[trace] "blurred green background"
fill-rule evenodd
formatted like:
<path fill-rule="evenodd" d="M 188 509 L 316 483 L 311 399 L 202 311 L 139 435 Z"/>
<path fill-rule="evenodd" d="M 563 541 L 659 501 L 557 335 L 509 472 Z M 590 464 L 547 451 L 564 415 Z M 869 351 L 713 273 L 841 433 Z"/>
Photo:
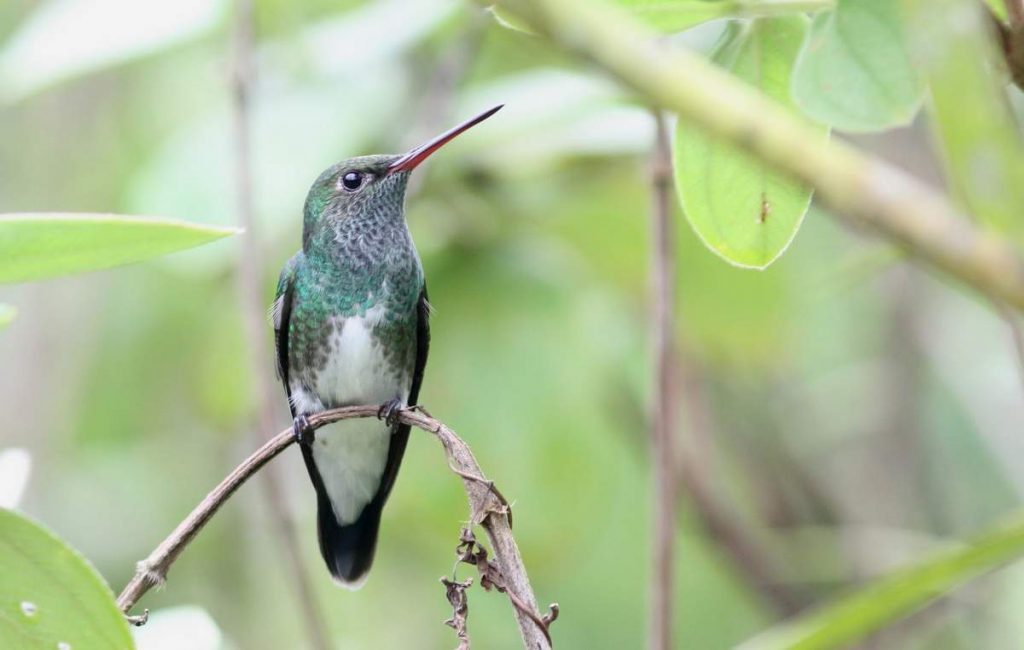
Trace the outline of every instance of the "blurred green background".
<path fill-rule="evenodd" d="M 278 269 L 300 244 L 302 202 L 311 181 L 330 163 L 357 154 L 400 151 L 481 108 L 505 101 L 502 113 L 449 146 L 425 167 L 408 207 L 409 224 L 424 261 L 434 307 L 432 348 L 421 402 L 470 443 L 481 465 L 514 503 L 517 538 L 541 604 L 558 600 L 563 613 L 553 628 L 556 647 L 637 648 L 644 639 L 648 601 L 651 480 L 647 452 L 650 381 L 648 160 L 654 128 L 649 113 L 600 77 L 528 37 L 503 29 L 474 6 L 442 0 L 352 2 L 257 2 L 257 82 L 253 98 L 255 185 L 268 306 Z M 814 206 L 788 253 L 764 273 L 732 268 L 702 246 L 678 212 L 678 341 L 682 368 L 680 444 L 699 461 L 703 482 L 736 517 L 743 535 L 776 569 L 772 587 L 802 605 L 822 600 L 990 523 L 1019 504 L 1024 453 L 1021 376 L 1008 327 L 989 305 L 913 267 L 887 246 L 843 227 Z M 88 556 L 117 591 L 131 577 L 135 565 L 252 446 L 254 376 L 273 369 L 248 367 L 236 281 L 239 240 L 231 238 L 154 262 L 72 278 L 0 289 L 0 301 L 17 305 L 19 316 L 0 336 L 0 448 L 27 447 L 34 463 L 22 507 Z M 230 114 L 230 6 L 222 1 L 6 0 L 0 6 L 0 211 L 85 211 L 159 215 L 218 225 L 234 224 Z M 295 449 L 277 461 L 310 575 L 335 641 L 342 648 L 453 646 L 440 576 L 450 571 L 467 502 L 434 440 L 415 433 L 384 519 L 377 560 L 367 586 L 355 594 L 333 587 L 316 551 L 314 495 Z M 307 641 L 262 489 L 253 483 L 231 501 L 172 568 L 167 589 L 145 596 L 156 617 L 140 647 L 301 648 Z M 789 612 L 735 559 L 683 490 L 677 545 L 677 638 L 688 648 L 724 648 L 742 640 Z M 878 636 L 868 648 L 1015 648 L 1024 644 L 1024 573 L 1019 567 L 995 574 Z M 855 142 L 938 183 L 926 125 L 920 124 Z M 470 592 L 470 634 L 479 648 L 518 648 L 518 635 L 504 596 Z M 722 26 L 716 22 L 686 33 L 685 45 L 706 49 Z M 275 406 L 280 429 L 290 423 L 283 392 Z"/>

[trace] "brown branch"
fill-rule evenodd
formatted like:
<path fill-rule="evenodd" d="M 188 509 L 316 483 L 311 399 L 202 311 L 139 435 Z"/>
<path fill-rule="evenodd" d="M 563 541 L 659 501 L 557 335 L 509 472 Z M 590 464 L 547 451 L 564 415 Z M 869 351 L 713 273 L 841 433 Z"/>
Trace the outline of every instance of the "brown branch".
<path fill-rule="evenodd" d="M 1004 0 L 1009 24 L 1014 31 L 1017 31 L 1024 27 L 1024 0 Z"/>
<path fill-rule="evenodd" d="M 765 604 L 784 616 L 796 614 L 812 601 L 800 588 L 786 583 L 784 567 L 768 543 L 759 539 L 753 526 L 748 524 L 728 500 L 720 497 L 713 487 L 715 478 L 712 465 L 713 435 L 716 428 L 701 367 L 684 349 L 677 352 L 675 365 L 680 381 L 691 444 L 678 446 L 676 460 L 676 479 L 680 499 L 687 501 L 706 533 L 744 581 L 756 591 Z M 763 495 L 775 487 L 770 476 L 754 485 Z"/>
<path fill-rule="evenodd" d="M 651 166 L 653 264 L 651 268 L 654 306 L 653 310 L 655 387 L 650 449 L 655 481 L 652 513 L 654 518 L 652 549 L 651 607 L 649 625 L 649 647 L 653 650 L 670 650 L 673 646 L 674 547 L 676 522 L 675 436 L 676 428 L 674 353 L 675 269 L 675 252 L 671 205 L 672 173 L 669 137 L 664 117 L 655 110 L 654 115 L 656 130 Z"/>
<path fill-rule="evenodd" d="M 655 112 L 656 138 L 652 164 L 652 219 L 655 253 L 652 271 L 655 296 L 656 375 L 655 382 L 657 389 L 653 420 L 651 453 L 656 475 L 655 531 L 651 615 L 651 647 L 660 650 L 672 647 L 673 558 L 678 492 L 688 498 L 711 536 L 732 559 L 735 565 L 773 606 L 785 613 L 794 613 L 804 601 L 781 582 L 781 571 L 772 556 L 750 538 L 736 514 L 709 489 L 706 468 L 693 451 L 676 448 L 677 414 L 675 404 L 679 366 L 674 338 L 675 291 L 674 234 L 671 209 L 672 175 L 670 141 L 663 117 Z M 710 435 L 707 431 L 706 410 L 700 401 L 691 375 L 687 394 L 693 434 L 698 445 L 707 445 Z"/>
<path fill-rule="evenodd" d="M 557 604 L 550 605 L 548 614 L 544 616 L 539 615 L 535 607 L 531 607 L 514 593 L 509 591 L 507 582 L 497 565 L 488 559 L 488 552 L 476 539 L 469 527 L 464 527 L 460 534 L 460 543 L 456 548 L 456 552 L 459 562 L 470 564 L 476 567 L 481 577 L 481 586 L 486 590 L 496 589 L 499 593 L 505 593 L 519 612 L 530 618 L 543 633 L 550 646 L 551 640 L 549 629 L 550 623 L 557 619 L 559 608 Z"/>
<path fill-rule="evenodd" d="M 783 566 L 767 543 L 762 542 L 729 500 L 720 498 L 714 488 L 713 468 L 709 467 L 710 457 L 703 448 L 699 452 L 690 445 L 679 444 L 676 460 L 677 509 L 684 513 L 683 504 L 690 509 L 707 536 L 742 580 L 754 588 L 764 603 L 781 615 L 793 615 L 812 601 L 803 590 L 785 581 Z M 710 440 L 714 428 L 704 386 L 696 369 L 688 368 L 694 362 L 683 356 L 677 359 L 676 365 L 683 388 L 681 392 L 688 406 L 684 411 L 690 420 L 688 433 L 695 438 Z M 624 421 L 625 428 L 646 417 L 631 399 L 628 403 L 629 416 Z M 648 439 L 630 435 L 629 440 L 636 450 L 646 452 Z M 777 486 L 763 479 L 754 486 L 764 492 Z"/>
<path fill-rule="evenodd" d="M 259 248 L 259 232 L 254 215 L 252 184 L 250 101 L 254 77 L 253 34 L 253 0 L 235 0 L 233 62 L 231 80 L 233 105 L 232 118 L 233 127 L 235 192 L 239 224 L 242 228 L 240 268 L 238 278 L 249 361 L 256 377 L 253 399 L 258 406 L 258 425 L 252 432 L 256 443 L 271 436 L 274 431 L 274 415 L 272 406 L 275 402 L 274 388 L 269 379 L 270 362 L 267 354 L 266 325 L 261 289 L 265 270 Z M 290 517 L 277 471 L 272 467 L 263 473 L 262 483 L 270 516 L 287 561 L 285 571 L 294 589 L 297 602 L 311 646 L 317 650 L 327 650 L 332 646 L 321 608 L 311 584 Z"/>
<path fill-rule="evenodd" d="M 695 466 L 697 461 L 688 454 L 684 454 L 679 471 L 679 488 L 690 501 L 708 534 L 731 560 L 734 566 L 758 592 L 768 604 L 784 615 L 794 614 L 807 605 L 809 598 L 783 583 L 783 571 L 776 558 L 754 540 L 736 511 L 718 497 L 715 493 L 700 477 L 701 468 Z"/>
<path fill-rule="evenodd" d="M 531 650 L 551 648 L 551 643 L 544 617 L 538 614 L 537 602 L 511 530 L 510 513 L 506 503 L 491 486 L 491 482 L 485 478 L 469 448 L 451 429 L 433 418 L 423 408 L 416 407 L 402 412 L 401 421 L 435 434 L 443 445 L 449 464 L 461 478 L 469 500 L 470 510 L 470 523 L 480 525 L 486 532 L 494 554 L 497 567 L 503 578 L 500 591 L 504 592 L 515 607 L 515 613 L 524 645 Z M 553 604 L 548 609 L 557 613 L 557 604 Z M 465 478 L 466 473 L 473 478 Z"/>
<path fill-rule="evenodd" d="M 543 616 L 538 615 L 536 600 L 510 527 L 506 504 L 494 494 L 467 444 L 445 425 L 432 417 L 421 408 L 414 407 L 398 413 L 399 421 L 434 434 L 443 446 L 449 466 L 460 476 L 469 501 L 471 524 L 480 525 L 487 533 L 495 558 L 494 563 L 501 576 L 501 585 L 512 604 L 525 647 L 531 650 L 551 648 L 547 627 L 557 614 L 557 605 L 553 605 L 551 614 Z M 136 573 L 118 597 L 118 607 L 127 614 L 145 593 L 164 582 L 170 566 L 227 499 L 252 475 L 294 442 L 293 430 L 289 428 L 276 435 L 245 460 L 217 485 L 146 559 L 138 563 Z M 312 415 L 307 419 L 314 429 L 339 420 L 376 417 L 381 405 L 365 405 L 339 408 Z"/>
<path fill-rule="evenodd" d="M 495 485 L 493 481 L 464 472 L 449 464 L 449 469 L 454 473 L 464 479 L 474 481 L 486 486 L 499 501 L 503 506 L 505 512 L 508 518 L 510 529 L 513 522 L 512 511 L 509 502 Z"/>
<path fill-rule="evenodd" d="M 146 559 L 138 563 L 136 574 L 118 596 L 118 606 L 126 614 L 148 590 L 165 582 L 168 569 L 178 556 L 222 505 L 248 478 L 293 442 L 292 429 L 287 429 L 268 441 L 223 479 Z"/>
<path fill-rule="evenodd" d="M 1006 69 L 1013 83 L 1024 90 L 1024 0 L 1005 0 L 1008 21 L 1004 22 L 993 10 L 991 6 L 983 2 L 991 27 L 997 39 Z"/>

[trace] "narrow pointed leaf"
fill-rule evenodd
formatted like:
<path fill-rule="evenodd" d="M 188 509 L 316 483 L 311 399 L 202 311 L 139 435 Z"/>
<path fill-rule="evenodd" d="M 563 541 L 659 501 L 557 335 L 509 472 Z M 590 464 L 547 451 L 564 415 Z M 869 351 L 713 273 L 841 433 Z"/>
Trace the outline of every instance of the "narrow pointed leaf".
<path fill-rule="evenodd" d="M 838 0 L 835 10 L 820 13 L 814 18 L 809 35 L 799 55 L 793 77 L 793 95 L 795 101 L 810 117 L 844 131 L 873 131 L 910 123 L 920 106 L 924 89 L 923 80 L 912 64 L 904 36 L 900 5 L 892 0 Z"/>
<path fill-rule="evenodd" d="M 975 218 L 1000 231 L 1015 234 L 1019 241 L 1024 234 L 1024 152 L 1019 127 L 1009 106 L 1001 66 L 982 5 L 971 0 L 904 0 L 912 49 L 929 82 L 931 122 L 944 158 L 948 180 L 958 198 Z"/>
<path fill-rule="evenodd" d="M 790 180 L 748 154 L 728 144 L 711 139 L 703 132 L 680 120 L 675 131 L 674 160 L 676 184 L 686 217 L 704 243 L 713 251 L 735 265 L 753 268 L 765 268 L 783 252 L 795 235 L 810 203 L 811 189 Z M 749 24 L 732 24 L 713 54 L 714 61 L 784 105 L 792 106 L 789 92 L 791 71 L 809 22 L 802 15 L 757 20 Z M 827 137 L 827 129 L 821 127 L 822 138 Z"/>
<path fill-rule="evenodd" d="M 147 259 L 200 245 L 237 232 L 230 228 L 216 228 L 167 219 L 91 214 L 29 214 L 0 214 L 0 283 L 17 282 L 107 268 Z"/>
<path fill-rule="evenodd" d="M 763 633 L 741 645 L 739 650 L 804 650 L 846 647 L 897 620 L 914 612 L 968 580 L 1024 555 L 1024 512 L 962 545 L 935 553 L 921 562 L 883 577 L 844 598 Z"/>
<path fill-rule="evenodd" d="M 66 647 L 76 650 L 101 649 L 122 650 L 134 647 L 125 619 L 117 607 L 112 592 L 94 568 L 79 554 L 44 528 L 13 511 L 0 508 L 0 648 L 17 648 L 27 650 L 51 650 Z"/>

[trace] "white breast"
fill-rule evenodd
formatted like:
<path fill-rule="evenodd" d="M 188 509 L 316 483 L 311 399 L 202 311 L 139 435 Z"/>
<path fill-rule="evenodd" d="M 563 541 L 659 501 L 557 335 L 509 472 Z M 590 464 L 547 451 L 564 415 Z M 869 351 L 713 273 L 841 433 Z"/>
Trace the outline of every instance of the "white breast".
<path fill-rule="evenodd" d="M 395 376 L 389 369 L 381 347 L 375 341 L 371 332 L 383 314 L 380 307 L 368 311 L 365 317 L 350 317 L 339 322 L 332 337 L 328 363 L 315 377 L 315 394 L 307 392 L 296 381 L 291 387 L 293 404 L 297 413 L 312 413 L 330 406 L 383 403 L 397 396 L 407 400 L 410 387 L 408 378 Z M 353 522 L 376 493 L 386 464 L 391 432 L 384 422 L 374 419 L 357 419 L 337 422 L 317 430 L 313 447 L 313 456 L 339 523 L 344 524 Z"/>
<path fill-rule="evenodd" d="M 365 317 L 352 317 L 340 320 L 331 339 L 327 366 L 318 373 L 315 388 L 321 400 L 335 405 L 377 403 L 396 397 L 399 387 L 385 360 L 382 347 L 374 339 L 372 331 L 381 318 L 383 308 L 377 307 L 368 311 Z"/>

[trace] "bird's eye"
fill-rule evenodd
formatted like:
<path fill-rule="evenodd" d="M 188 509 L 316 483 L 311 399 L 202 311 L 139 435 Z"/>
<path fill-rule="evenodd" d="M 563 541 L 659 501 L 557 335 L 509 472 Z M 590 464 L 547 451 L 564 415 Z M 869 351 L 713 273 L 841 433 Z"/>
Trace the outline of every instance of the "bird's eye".
<path fill-rule="evenodd" d="M 342 178 L 342 185 L 344 189 L 351 192 L 359 189 L 362 185 L 364 181 L 364 176 L 362 173 L 355 171 L 349 171 Z"/>

